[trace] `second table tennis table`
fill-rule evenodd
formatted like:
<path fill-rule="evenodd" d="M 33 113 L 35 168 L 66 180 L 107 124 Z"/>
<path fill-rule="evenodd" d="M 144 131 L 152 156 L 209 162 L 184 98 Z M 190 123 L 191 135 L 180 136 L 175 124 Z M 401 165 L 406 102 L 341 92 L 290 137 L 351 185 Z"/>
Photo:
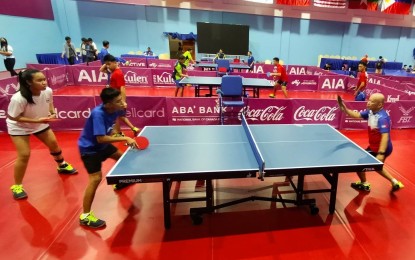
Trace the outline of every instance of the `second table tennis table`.
<path fill-rule="evenodd" d="M 219 87 L 222 82 L 222 77 L 208 77 L 192 76 L 190 77 L 186 77 L 182 79 L 179 83 L 183 85 L 187 85 L 188 84 L 192 85 L 195 89 L 195 97 L 200 97 L 200 91 L 204 85 L 205 86 L 208 87 L 209 92 L 207 96 L 213 96 L 213 87 Z M 273 85 L 270 81 L 266 79 L 254 78 L 243 78 L 242 85 L 243 83 L 244 93 L 248 89 L 252 89 L 254 99 L 255 98 L 259 98 L 259 93 L 261 88 L 265 88 L 272 89 Z"/>
<path fill-rule="evenodd" d="M 140 134 L 150 139 L 150 146 L 145 150 L 128 149 L 110 171 L 106 178 L 108 184 L 161 182 L 163 186 L 164 228 L 170 228 L 171 224 L 170 207 L 171 203 L 199 201 L 206 201 L 206 207 L 190 209 L 190 214 L 195 224 L 200 224 L 204 213 L 246 201 L 261 200 L 288 203 L 293 203 L 297 205 L 309 205 L 312 214 L 317 214 L 319 210 L 316 206 L 314 199 L 305 199 L 304 194 L 330 192 L 329 213 L 334 213 L 336 200 L 338 177 L 340 173 L 349 172 L 382 170 L 383 164 L 331 126 L 326 124 L 282 125 L 247 125 L 246 120 L 242 115 L 242 125 L 200 126 L 155 126 L 145 127 Z M 296 194 L 296 199 L 273 198 L 252 196 L 224 204 L 214 205 L 212 180 L 217 179 L 248 178 L 256 177 L 260 178 L 277 176 L 298 176 L 296 184 L 290 181 Z M 170 192 L 173 181 L 206 180 L 206 197 L 184 198 L 170 198 Z M 305 175 L 322 174 L 329 183 L 329 188 L 313 190 L 304 190 Z"/>

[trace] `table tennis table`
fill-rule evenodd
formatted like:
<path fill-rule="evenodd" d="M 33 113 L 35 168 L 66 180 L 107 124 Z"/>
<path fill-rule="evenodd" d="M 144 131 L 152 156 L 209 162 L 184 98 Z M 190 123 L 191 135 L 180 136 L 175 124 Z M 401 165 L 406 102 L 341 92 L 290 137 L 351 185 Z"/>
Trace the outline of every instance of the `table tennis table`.
<path fill-rule="evenodd" d="M 230 69 L 231 71 L 235 69 L 239 71 L 239 72 L 243 69 L 247 69 L 251 68 L 246 64 L 240 63 L 231 63 L 230 65 Z M 215 63 L 198 63 L 193 66 L 197 67 L 211 69 L 217 70 L 218 65 Z"/>
<path fill-rule="evenodd" d="M 242 116 L 242 125 L 174 126 L 146 126 L 140 134 L 147 137 L 150 141 L 150 146 L 145 150 L 128 149 L 110 171 L 106 177 L 108 184 L 117 184 L 161 182 L 163 187 L 164 224 L 166 229 L 171 227 L 171 216 L 170 207 L 171 203 L 202 201 L 206 201 L 206 207 L 190 209 L 190 216 L 195 224 L 199 224 L 203 221 L 201 215 L 218 209 L 247 201 L 258 200 L 308 205 L 312 214 L 317 214 L 319 210 L 316 206 L 315 199 L 304 199 L 304 194 L 330 192 L 329 211 L 332 215 L 335 211 L 338 177 L 339 173 L 348 172 L 382 170 L 383 164 L 331 126 L 326 124 L 314 124 L 294 125 L 290 124 L 276 125 L 248 125 L 244 116 Z M 290 181 L 295 193 L 296 199 L 252 196 L 218 205 L 214 205 L 212 180 L 218 179 L 275 177 L 277 176 L 298 176 L 297 183 Z M 171 184 L 175 181 L 187 181 L 190 180 L 206 180 L 206 196 L 190 198 L 170 198 Z M 329 188 L 313 190 L 304 190 L 305 175 L 322 174 L 329 183 Z"/>
<path fill-rule="evenodd" d="M 190 77 L 186 77 L 182 79 L 179 83 L 185 85 L 189 84 L 193 86 L 195 90 L 195 97 L 200 97 L 200 90 L 204 90 L 203 86 L 206 86 L 209 93 L 205 96 L 213 96 L 213 87 L 218 87 L 221 85 L 222 79 L 221 77 L 208 77 L 192 76 Z M 259 93 L 261 88 L 267 88 L 272 89 L 273 85 L 270 81 L 266 79 L 254 78 L 243 78 L 242 84 L 243 84 L 244 91 L 246 94 L 247 89 L 252 89 L 253 97 L 255 98 L 259 98 Z"/>

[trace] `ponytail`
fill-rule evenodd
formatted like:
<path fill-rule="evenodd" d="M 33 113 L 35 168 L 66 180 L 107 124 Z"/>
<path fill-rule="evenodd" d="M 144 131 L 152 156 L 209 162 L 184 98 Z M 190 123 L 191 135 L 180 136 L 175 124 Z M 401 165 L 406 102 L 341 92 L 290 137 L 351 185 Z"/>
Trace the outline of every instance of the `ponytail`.
<path fill-rule="evenodd" d="M 33 79 L 33 75 L 41 71 L 34 69 L 26 69 L 28 70 L 23 70 L 19 72 L 18 76 L 19 86 L 19 92 L 20 90 L 22 96 L 26 99 L 29 104 L 35 104 L 35 103 L 33 99 L 33 95 L 28 82 L 31 82 Z"/>

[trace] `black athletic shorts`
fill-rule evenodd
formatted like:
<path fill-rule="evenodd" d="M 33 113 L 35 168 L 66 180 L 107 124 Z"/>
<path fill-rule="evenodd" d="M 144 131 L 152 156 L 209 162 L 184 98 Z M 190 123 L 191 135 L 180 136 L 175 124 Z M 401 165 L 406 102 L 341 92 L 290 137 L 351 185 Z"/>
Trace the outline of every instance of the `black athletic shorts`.
<path fill-rule="evenodd" d="M 277 83 L 282 86 L 287 86 L 287 82 L 286 81 L 278 80 Z"/>
<path fill-rule="evenodd" d="M 45 132 L 50 129 L 50 126 L 49 126 L 44 129 L 34 133 L 32 134 L 35 135 L 35 136 Z M 12 136 L 30 136 L 30 134 L 25 134 L 23 135 L 9 135 Z"/>
<path fill-rule="evenodd" d="M 86 154 L 81 154 L 81 158 L 88 173 L 89 174 L 95 173 L 101 171 L 102 163 L 104 161 L 112 155 L 118 150 L 116 147 L 111 144 L 109 144 L 106 148 L 96 153 Z"/>

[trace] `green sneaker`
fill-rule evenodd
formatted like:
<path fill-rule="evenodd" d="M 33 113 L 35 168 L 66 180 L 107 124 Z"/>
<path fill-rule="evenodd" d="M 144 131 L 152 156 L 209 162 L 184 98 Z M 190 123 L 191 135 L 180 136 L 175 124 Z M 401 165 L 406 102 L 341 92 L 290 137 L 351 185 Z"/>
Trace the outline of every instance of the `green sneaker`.
<path fill-rule="evenodd" d="M 23 199 L 28 197 L 27 194 L 24 190 L 21 184 L 19 185 L 12 185 L 10 189 L 12 190 L 13 195 L 14 199 L 19 200 L 19 199 Z"/>
<path fill-rule="evenodd" d="M 359 181 L 358 181 L 354 183 L 351 183 L 351 187 L 352 187 L 358 190 L 366 191 L 370 191 L 371 189 L 371 187 L 369 183 L 365 183 L 365 184 Z"/>
<path fill-rule="evenodd" d="M 77 173 L 77 170 L 73 168 L 71 164 L 67 163 L 61 165 L 60 164 L 57 168 L 58 173 L 61 174 L 73 174 Z"/>
<path fill-rule="evenodd" d="M 392 185 L 392 192 L 394 192 L 399 190 L 405 187 L 404 186 L 401 182 L 399 182 L 398 180 L 398 182 Z"/>
<path fill-rule="evenodd" d="M 102 227 L 106 225 L 106 222 L 103 220 L 99 219 L 94 216 L 92 210 L 86 217 L 82 218 L 82 214 L 81 213 L 80 220 L 80 225 L 81 225 L 93 228 L 98 228 Z"/>

